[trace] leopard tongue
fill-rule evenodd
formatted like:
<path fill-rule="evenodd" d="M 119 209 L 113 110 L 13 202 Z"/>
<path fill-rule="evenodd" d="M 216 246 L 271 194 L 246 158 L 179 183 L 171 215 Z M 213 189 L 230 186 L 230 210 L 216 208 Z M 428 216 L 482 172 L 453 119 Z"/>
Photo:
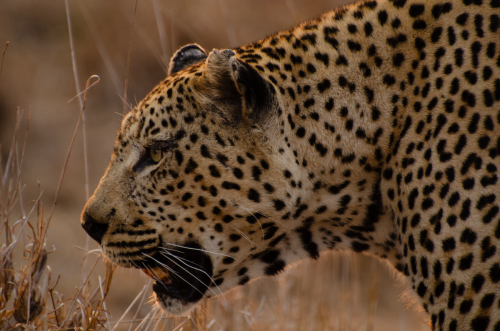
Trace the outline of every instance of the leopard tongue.
<path fill-rule="evenodd" d="M 169 274 L 168 270 L 161 268 L 158 267 L 154 268 L 142 269 L 143 272 L 151 278 L 156 281 L 160 281 L 165 284 L 169 285 L 172 281 Z"/>

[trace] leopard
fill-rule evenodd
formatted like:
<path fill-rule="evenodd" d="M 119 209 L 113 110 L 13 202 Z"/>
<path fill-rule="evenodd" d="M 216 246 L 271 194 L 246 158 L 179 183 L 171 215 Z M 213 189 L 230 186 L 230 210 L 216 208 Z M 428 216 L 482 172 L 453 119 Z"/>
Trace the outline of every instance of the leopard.
<path fill-rule="evenodd" d="M 203 299 L 213 297 L 263 276 L 273 276 L 304 259 L 317 259 L 327 251 L 357 252 L 377 257 L 405 279 L 418 302 L 427 313 L 430 330 L 500 330 L 500 183 L 498 179 L 500 163 L 500 0 L 374 0 L 355 3 L 323 14 L 318 18 L 235 49 L 215 49 L 207 53 L 198 43 L 181 47 L 171 58 L 167 76 L 123 118 L 108 168 L 82 212 L 81 223 L 87 234 L 97 242 L 106 258 L 119 266 L 138 269 L 153 279 L 154 298 L 164 311 L 176 315 L 185 314 Z"/>

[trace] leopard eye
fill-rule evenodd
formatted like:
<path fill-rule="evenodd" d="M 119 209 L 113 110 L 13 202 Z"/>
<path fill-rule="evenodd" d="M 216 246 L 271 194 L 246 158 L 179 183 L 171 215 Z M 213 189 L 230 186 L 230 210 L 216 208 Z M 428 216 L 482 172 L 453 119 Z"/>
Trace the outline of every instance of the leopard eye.
<path fill-rule="evenodd" d="M 163 154 L 164 154 L 162 149 L 156 148 L 158 149 L 152 148 L 149 151 L 151 159 L 156 163 L 157 163 L 163 158 Z"/>

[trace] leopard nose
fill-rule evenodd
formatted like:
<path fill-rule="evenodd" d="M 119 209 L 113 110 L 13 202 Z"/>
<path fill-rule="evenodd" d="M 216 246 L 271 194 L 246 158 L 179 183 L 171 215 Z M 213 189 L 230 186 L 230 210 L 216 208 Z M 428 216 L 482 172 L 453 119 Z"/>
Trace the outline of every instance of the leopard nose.
<path fill-rule="evenodd" d="M 83 221 L 82 225 L 83 229 L 87 232 L 89 236 L 100 244 L 101 244 L 102 237 L 103 237 L 108 228 L 108 224 L 100 223 L 95 219 L 87 212 L 86 211 L 83 215 Z"/>

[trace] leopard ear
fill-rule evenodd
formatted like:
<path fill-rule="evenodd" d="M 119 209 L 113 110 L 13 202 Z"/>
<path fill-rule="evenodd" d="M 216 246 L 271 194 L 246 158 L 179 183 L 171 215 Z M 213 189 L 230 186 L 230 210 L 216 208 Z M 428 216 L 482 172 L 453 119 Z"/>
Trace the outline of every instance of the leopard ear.
<path fill-rule="evenodd" d="M 190 66 L 197 63 L 204 61 L 207 57 L 206 51 L 203 48 L 196 44 L 191 44 L 182 47 L 177 51 L 171 59 L 169 66 L 168 75 L 172 75 L 172 74 Z"/>
<path fill-rule="evenodd" d="M 206 61 L 206 66 L 203 75 L 205 83 L 205 88 L 213 100 L 218 104 L 229 105 L 231 114 L 226 114 L 235 119 L 242 118 L 247 120 L 252 124 L 263 121 L 270 115 L 273 104 L 275 90 L 272 84 L 268 82 L 252 67 L 246 63 L 235 58 L 235 52 L 231 50 L 214 50 L 209 55 Z"/>

